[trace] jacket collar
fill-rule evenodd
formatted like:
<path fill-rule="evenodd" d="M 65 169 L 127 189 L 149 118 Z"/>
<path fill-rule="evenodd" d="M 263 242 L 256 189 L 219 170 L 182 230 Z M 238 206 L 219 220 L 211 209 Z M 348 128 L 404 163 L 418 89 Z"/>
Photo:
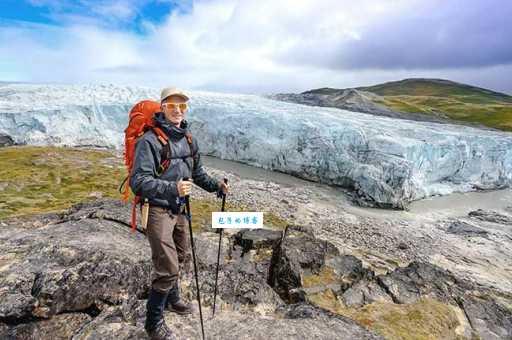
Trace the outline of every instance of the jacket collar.
<path fill-rule="evenodd" d="M 182 120 L 179 127 L 176 126 L 166 119 L 163 112 L 156 112 L 154 118 L 155 126 L 160 127 L 170 138 L 175 139 L 180 139 L 185 136 L 185 135 L 188 130 L 188 123 L 186 120 Z"/>

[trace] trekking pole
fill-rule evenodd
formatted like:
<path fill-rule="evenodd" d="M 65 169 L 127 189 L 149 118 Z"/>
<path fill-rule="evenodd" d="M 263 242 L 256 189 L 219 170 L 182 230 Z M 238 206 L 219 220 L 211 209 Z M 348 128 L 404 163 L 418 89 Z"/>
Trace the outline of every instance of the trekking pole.
<path fill-rule="evenodd" d="M 189 194 L 185 198 L 185 204 L 187 217 L 189 226 L 190 240 L 194 267 L 196 287 L 197 291 L 197 298 L 199 309 L 201 327 L 202 335 L 202 339 L 205 340 L 205 336 L 204 329 L 202 312 L 200 294 L 198 278 L 198 273 L 196 259 L 195 251 L 195 247 L 193 237 L 191 217 Z M 188 177 L 186 177 L 182 180 L 188 180 Z"/>
<path fill-rule="evenodd" d="M 218 249 L 217 263 L 216 270 L 215 284 L 214 295 L 214 300 L 212 318 L 215 315 L 216 303 L 217 287 L 219 268 L 220 259 L 221 247 L 223 231 L 223 228 L 220 228 L 219 238 Z M 221 191 L 218 193 L 218 197 L 222 197 L 222 206 L 221 211 L 224 212 L 225 210 L 225 204 L 226 194 Z M 228 183 L 228 179 L 224 177 L 224 183 L 226 184 Z"/>

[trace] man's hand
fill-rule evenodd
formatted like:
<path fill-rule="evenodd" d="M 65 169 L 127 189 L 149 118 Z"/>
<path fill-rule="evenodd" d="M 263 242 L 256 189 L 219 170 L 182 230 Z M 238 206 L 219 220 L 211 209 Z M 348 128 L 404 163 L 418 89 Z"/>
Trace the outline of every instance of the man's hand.
<path fill-rule="evenodd" d="M 183 197 L 189 195 L 190 193 L 193 180 L 192 179 L 186 180 L 188 181 L 181 180 L 177 182 L 177 186 L 178 192 L 180 197 Z"/>

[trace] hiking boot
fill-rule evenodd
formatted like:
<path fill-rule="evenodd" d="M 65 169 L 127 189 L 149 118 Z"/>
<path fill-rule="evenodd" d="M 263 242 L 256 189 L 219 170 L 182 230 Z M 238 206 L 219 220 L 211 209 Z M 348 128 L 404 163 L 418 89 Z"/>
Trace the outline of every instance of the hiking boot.
<path fill-rule="evenodd" d="M 146 330 L 148 335 L 151 340 L 177 340 L 173 333 L 168 327 L 163 319 L 157 324 L 156 328 L 150 331 Z"/>
<path fill-rule="evenodd" d="M 187 304 L 180 300 L 179 287 L 178 281 L 170 290 L 167 297 L 166 304 L 166 310 L 173 312 L 183 315 L 192 313 L 192 307 L 188 304 Z"/>
<path fill-rule="evenodd" d="M 150 291 L 146 307 L 146 318 L 144 327 L 151 340 L 177 340 L 173 334 L 166 324 L 163 317 L 163 313 L 168 294 L 157 291 L 152 288 Z"/>
<path fill-rule="evenodd" d="M 191 305 L 189 304 L 187 304 L 182 301 L 178 301 L 178 302 L 173 304 L 169 303 L 168 307 L 167 305 L 167 310 L 181 315 L 192 314 L 193 311 Z"/>

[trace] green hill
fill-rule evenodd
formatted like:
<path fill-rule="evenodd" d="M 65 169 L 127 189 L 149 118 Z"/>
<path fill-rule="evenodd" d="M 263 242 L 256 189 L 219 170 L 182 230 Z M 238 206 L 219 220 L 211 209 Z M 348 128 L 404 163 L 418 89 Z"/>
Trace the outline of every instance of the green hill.
<path fill-rule="evenodd" d="M 466 122 L 479 124 L 507 131 L 512 131 L 512 97 L 506 94 L 468 85 L 440 79 L 406 79 L 399 81 L 389 82 L 373 86 L 355 88 L 358 90 L 370 92 L 379 95 L 372 98 L 373 103 L 384 105 L 396 111 L 414 113 L 422 113 Z"/>

